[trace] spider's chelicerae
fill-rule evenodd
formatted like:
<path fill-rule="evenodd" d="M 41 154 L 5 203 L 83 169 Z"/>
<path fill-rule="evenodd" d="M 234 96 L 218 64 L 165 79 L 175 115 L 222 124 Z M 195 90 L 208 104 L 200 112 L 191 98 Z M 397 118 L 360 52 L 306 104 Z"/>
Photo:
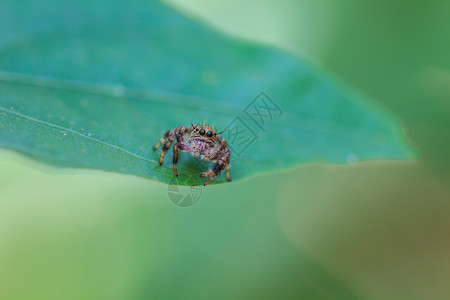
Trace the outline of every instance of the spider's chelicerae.
<path fill-rule="evenodd" d="M 175 176 L 178 176 L 177 168 L 178 154 L 178 150 L 193 153 L 194 157 L 199 157 L 203 160 L 208 160 L 216 162 L 211 170 L 199 174 L 200 177 L 210 177 L 204 184 L 205 186 L 211 182 L 223 169 L 226 169 L 226 177 L 228 181 L 231 181 L 230 172 L 230 165 L 229 161 L 230 157 L 230 151 L 228 148 L 226 140 L 217 133 L 214 129 L 207 125 L 198 125 L 192 124 L 190 127 L 180 126 L 172 130 L 166 132 L 157 144 L 153 148 L 155 151 L 167 139 L 163 147 L 160 155 L 159 164 L 162 165 L 164 159 L 165 153 L 170 147 L 176 137 L 177 141 L 173 147 L 173 168 Z"/>

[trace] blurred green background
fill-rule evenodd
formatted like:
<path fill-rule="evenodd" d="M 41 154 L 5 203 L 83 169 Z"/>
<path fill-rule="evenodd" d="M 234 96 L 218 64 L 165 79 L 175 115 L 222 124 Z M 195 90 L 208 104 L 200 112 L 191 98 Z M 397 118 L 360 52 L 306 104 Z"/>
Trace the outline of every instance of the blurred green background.
<path fill-rule="evenodd" d="M 417 161 L 402 162 L 388 161 L 367 162 L 344 166 L 308 164 L 283 172 L 262 174 L 240 182 L 209 187 L 203 190 L 202 199 L 192 208 L 181 209 L 172 205 L 167 198 L 167 185 L 135 177 L 96 171 L 62 170 L 43 165 L 6 150 L 0 152 L 0 299 L 285 299 L 448 299 L 450 295 L 450 169 L 449 149 L 450 143 L 450 1 L 246 1 L 203 1 L 173 0 L 169 2 L 185 13 L 201 19 L 228 33 L 283 48 L 307 58 L 340 80 L 360 90 L 400 119 L 407 137 L 420 154 Z"/>

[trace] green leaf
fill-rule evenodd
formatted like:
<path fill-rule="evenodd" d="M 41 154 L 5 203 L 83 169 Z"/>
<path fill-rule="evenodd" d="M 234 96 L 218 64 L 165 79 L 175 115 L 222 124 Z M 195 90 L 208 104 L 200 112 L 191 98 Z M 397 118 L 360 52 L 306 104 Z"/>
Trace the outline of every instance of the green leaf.
<path fill-rule="evenodd" d="M 194 185 L 204 183 L 197 175 L 210 166 L 198 163 L 187 153 L 182 153 L 179 165 L 180 178 L 177 182 L 172 174 L 170 150 L 161 168 L 158 164 L 159 151 L 152 151 L 152 147 L 166 131 L 177 126 L 206 121 L 215 125 L 217 131 L 226 130 L 223 134 L 232 147 L 231 174 L 235 181 L 259 172 L 286 168 L 300 163 L 313 162 L 343 163 L 369 159 L 404 159 L 412 156 L 412 150 L 405 144 L 398 123 L 385 112 L 371 104 L 361 96 L 342 87 L 297 57 L 276 49 L 228 37 L 196 21 L 190 20 L 160 2 L 138 1 L 11 1 L 4 0 L 0 4 L 0 126 L 0 146 L 19 151 L 42 161 L 65 167 L 101 169 L 146 177 L 164 182 Z M 254 140 L 248 135 L 233 136 L 233 126 L 227 126 L 237 118 L 241 128 L 257 136 Z M 263 90 L 269 98 L 265 100 L 274 111 L 263 110 L 261 98 L 256 98 Z M 255 113 L 255 104 L 266 117 L 250 117 L 244 110 Z M 213 183 L 224 182 L 224 174 L 220 174 Z M 252 143 L 241 152 L 248 137 Z"/>

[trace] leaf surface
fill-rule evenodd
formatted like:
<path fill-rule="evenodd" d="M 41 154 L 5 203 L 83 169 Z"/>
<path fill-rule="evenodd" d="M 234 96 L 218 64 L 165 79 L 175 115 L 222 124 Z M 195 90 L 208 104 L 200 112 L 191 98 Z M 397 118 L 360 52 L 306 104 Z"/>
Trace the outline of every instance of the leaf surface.
<path fill-rule="evenodd" d="M 160 2 L 136 1 L 130 3 L 121 1 L 4 1 L 0 3 L 0 127 L 0 146 L 16 150 L 40 160 L 57 166 L 98 169 L 142 176 L 168 183 L 195 185 L 204 183 L 197 175 L 211 166 L 193 159 L 188 153 L 180 153 L 179 171 L 180 177 L 177 181 L 173 176 L 170 150 L 162 167 L 157 164 L 159 153 L 151 148 L 167 130 L 183 125 L 206 122 L 214 125 L 228 141 L 231 147 L 232 179 L 239 180 L 259 172 L 282 169 L 308 162 L 344 163 L 370 159 L 403 159 L 413 157 L 413 152 L 405 142 L 398 123 L 390 116 L 360 95 L 341 86 L 297 57 L 277 49 L 232 38 L 186 17 Z M 213 183 L 225 182 L 225 174 L 220 174 Z"/>

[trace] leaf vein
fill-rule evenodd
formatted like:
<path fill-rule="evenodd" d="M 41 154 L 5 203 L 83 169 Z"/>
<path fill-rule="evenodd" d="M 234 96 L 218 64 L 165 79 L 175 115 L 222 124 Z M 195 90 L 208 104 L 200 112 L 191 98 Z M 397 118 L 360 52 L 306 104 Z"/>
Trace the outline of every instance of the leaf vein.
<path fill-rule="evenodd" d="M 0 106 L 0 110 L 5 112 L 28 120 L 34 122 L 50 127 L 55 128 L 72 133 L 88 140 L 101 144 L 105 146 L 110 147 L 123 152 L 127 154 L 151 163 L 157 164 L 157 162 L 141 156 L 131 152 L 123 148 L 96 138 L 91 137 L 84 134 L 76 131 L 72 129 L 68 128 L 62 126 L 38 119 Z"/>

